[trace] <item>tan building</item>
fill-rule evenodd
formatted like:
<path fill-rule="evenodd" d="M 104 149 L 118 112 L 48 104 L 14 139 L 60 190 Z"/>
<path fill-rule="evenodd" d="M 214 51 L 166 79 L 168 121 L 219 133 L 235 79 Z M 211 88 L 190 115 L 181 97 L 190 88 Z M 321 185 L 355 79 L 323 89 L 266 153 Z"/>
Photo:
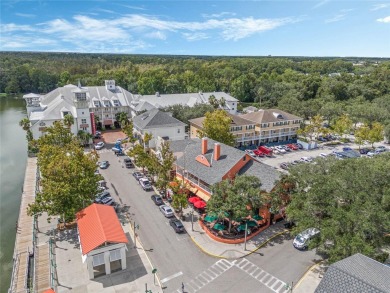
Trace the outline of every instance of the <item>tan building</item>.
<path fill-rule="evenodd" d="M 235 137 L 236 142 L 235 146 L 250 145 L 254 138 L 255 122 L 245 119 L 240 116 L 231 114 L 226 114 L 231 118 L 231 122 L 230 129 Z M 200 117 L 190 120 L 189 119 L 190 127 L 190 138 L 199 138 L 198 132 L 203 129 L 203 122 L 205 119 L 205 117 Z"/>
<path fill-rule="evenodd" d="M 283 142 L 297 138 L 296 132 L 299 128 L 303 120 L 302 118 L 277 109 L 268 109 L 240 115 L 227 114 L 232 118 L 231 127 L 231 132 L 234 134 L 236 141 L 235 147 L 239 147 L 253 145 L 258 145 L 262 143 Z M 198 132 L 202 130 L 205 117 L 201 117 L 190 120 L 190 138 L 198 138 Z"/>

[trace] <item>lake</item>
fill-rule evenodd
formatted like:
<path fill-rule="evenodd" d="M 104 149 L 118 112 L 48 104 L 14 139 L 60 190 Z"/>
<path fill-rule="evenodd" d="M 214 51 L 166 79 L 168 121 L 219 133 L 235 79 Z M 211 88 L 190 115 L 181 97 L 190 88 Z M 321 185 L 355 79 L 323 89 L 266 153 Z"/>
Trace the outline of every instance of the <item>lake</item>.
<path fill-rule="evenodd" d="M 25 100 L 18 98 L 8 97 L 0 97 L 0 292 L 6 292 L 9 288 L 13 262 L 12 258 L 13 256 L 16 228 L 16 222 L 18 217 L 27 157 L 27 148 L 26 133 L 18 124 L 20 120 L 26 116 Z"/>

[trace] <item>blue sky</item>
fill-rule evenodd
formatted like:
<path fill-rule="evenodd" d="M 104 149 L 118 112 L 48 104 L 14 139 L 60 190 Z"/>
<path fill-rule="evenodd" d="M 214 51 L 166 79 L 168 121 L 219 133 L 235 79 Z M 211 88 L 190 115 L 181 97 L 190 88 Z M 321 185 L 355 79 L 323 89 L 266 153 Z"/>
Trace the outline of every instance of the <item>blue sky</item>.
<path fill-rule="evenodd" d="M 44 51 L 96 53 L 163 54 L 182 55 L 285 56 L 343 56 L 390 57 L 390 0 L 376 1 L 353 0 L 337 1 L 333 0 L 279 1 L 192 1 L 188 0 L 172 1 L 73 1 L 36 1 L 2 0 L 0 30 L 1 34 L 0 51 Z"/>

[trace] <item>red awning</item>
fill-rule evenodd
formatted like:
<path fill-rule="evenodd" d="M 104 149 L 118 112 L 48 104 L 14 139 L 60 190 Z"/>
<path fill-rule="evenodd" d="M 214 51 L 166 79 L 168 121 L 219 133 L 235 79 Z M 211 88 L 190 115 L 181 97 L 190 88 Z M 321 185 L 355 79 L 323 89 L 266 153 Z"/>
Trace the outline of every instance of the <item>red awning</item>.
<path fill-rule="evenodd" d="M 194 207 L 201 209 L 201 208 L 205 208 L 207 204 L 203 201 L 199 200 L 198 202 L 197 200 L 194 204 Z"/>
<path fill-rule="evenodd" d="M 194 203 L 201 200 L 199 197 L 195 196 L 193 197 L 191 197 L 187 200 L 191 203 Z"/>

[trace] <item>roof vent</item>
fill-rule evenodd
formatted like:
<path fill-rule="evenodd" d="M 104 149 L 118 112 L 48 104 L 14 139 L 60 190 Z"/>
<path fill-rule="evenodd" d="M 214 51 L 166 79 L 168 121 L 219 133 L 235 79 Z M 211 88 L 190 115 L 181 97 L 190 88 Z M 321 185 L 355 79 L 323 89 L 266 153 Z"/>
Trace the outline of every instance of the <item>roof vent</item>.
<path fill-rule="evenodd" d="M 200 93 L 198 94 L 203 95 L 203 92 L 201 91 L 198 92 Z"/>
<path fill-rule="evenodd" d="M 158 92 L 157 92 L 154 94 L 158 97 L 160 97 L 160 93 Z"/>
<path fill-rule="evenodd" d="M 283 115 L 279 113 L 275 112 L 273 112 L 274 117 L 278 119 L 284 119 Z"/>

